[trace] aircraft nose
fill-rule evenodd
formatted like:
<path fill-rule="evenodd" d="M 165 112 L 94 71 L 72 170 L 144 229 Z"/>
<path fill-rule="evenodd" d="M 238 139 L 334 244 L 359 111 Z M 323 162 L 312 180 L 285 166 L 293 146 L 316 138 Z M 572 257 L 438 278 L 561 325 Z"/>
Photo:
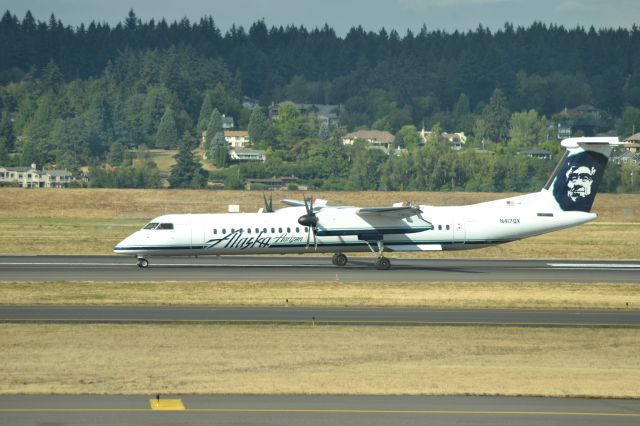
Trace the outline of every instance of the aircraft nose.
<path fill-rule="evenodd" d="M 135 233 L 131 235 L 130 235 L 115 245 L 113 252 L 117 253 L 124 253 L 131 247 L 132 243 L 132 241 L 136 233 Z"/>

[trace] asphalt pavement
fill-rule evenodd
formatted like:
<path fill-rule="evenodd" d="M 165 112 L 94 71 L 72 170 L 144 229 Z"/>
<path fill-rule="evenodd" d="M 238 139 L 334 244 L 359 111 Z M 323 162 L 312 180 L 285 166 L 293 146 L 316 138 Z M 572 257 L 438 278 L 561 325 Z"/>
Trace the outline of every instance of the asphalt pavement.
<path fill-rule="evenodd" d="M 150 267 L 142 269 L 136 266 L 135 258 L 114 256 L 30 256 L 0 257 L 0 280 L 41 281 L 71 280 L 108 281 L 192 281 L 196 280 L 217 281 L 249 280 L 264 281 L 286 281 L 339 280 L 347 282 L 399 282 L 404 281 L 423 282 L 440 281 L 449 282 L 488 281 L 492 282 L 509 281 L 596 282 L 640 283 L 640 261 L 520 260 L 432 259 L 402 258 L 392 259 L 392 268 L 387 271 L 378 271 L 373 265 L 373 259 L 363 257 L 351 258 L 346 267 L 332 266 L 330 256 L 287 256 L 236 256 L 185 258 L 150 258 Z"/>
<path fill-rule="evenodd" d="M 605 425 L 637 425 L 640 421 L 640 400 L 558 398 L 500 397 L 428 396 L 312 396 L 284 395 L 272 396 L 161 395 L 160 404 L 156 406 L 155 394 L 149 395 L 96 396 L 82 395 L 57 396 L 37 395 L 0 396 L 0 423 L 13 426 L 38 425 L 130 425 L 134 424 L 179 425 L 309 425 L 345 424 L 354 425 L 422 425 L 427 424 L 450 425 Z"/>
<path fill-rule="evenodd" d="M 0 322 L 81 323 L 163 323 L 173 322 L 186 323 L 259 323 L 282 324 L 308 323 L 338 325 L 391 325 L 438 326 L 498 326 L 553 327 L 583 327 L 640 328 L 640 310 L 542 310 L 496 309 L 368 308 L 315 308 L 279 307 L 233 307 L 173 306 L 169 307 L 149 306 L 0 306 Z"/>

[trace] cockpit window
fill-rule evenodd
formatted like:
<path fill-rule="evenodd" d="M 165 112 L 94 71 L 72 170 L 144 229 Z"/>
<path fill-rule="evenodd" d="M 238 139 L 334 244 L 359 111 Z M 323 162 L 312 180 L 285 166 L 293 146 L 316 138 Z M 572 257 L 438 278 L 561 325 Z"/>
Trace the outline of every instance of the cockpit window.
<path fill-rule="evenodd" d="M 158 223 L 152 222 L 150 223 L 148 223 L 143 229 L 147 230 L 151 230 L 156 228 L 158 225 Z"/>
<path fill-rule="evenodd" d="M 171 223 L 160 223 L 160 224 L 157 229 L 162 230 L 173 230 L 174 228 L 173 224 Z"/>

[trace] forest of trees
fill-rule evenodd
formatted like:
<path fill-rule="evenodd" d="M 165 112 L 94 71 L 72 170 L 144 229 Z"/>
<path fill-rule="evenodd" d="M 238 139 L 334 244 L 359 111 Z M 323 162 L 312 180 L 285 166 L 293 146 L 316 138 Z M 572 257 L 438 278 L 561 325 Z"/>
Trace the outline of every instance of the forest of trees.
<path fill-rule="evenodd" d="M 508 25 L 495 33 L 481 26 L 473 31 L 448 33 L 424 28 L 418 33 L 381 30 L 371 33 L 356 25 L 342 38 L 330 28 L 270 27 L 260 20 L 246 29 L 234 26 L 223 35 L 210 16 L 195 22 L 140 21 L 133 11 L 117 26 L 93 22 L 73 29 L 52 16 L 47 22 L 36 21 L 30 12 L 20 19 L 7 10 L 0 21 L 0 165 L 26 165 L 53 166 L 77 172 L 88 165 L 93 186 L 160 187 L 159 171 L 145 153 L 145 148 L 178 149 L 177 162 L 168 181 L 175 187 L 206 187 L 207 173 L 201 169 L 191 150 L 199 145 L 201 132 L 207 130 L 207 155 L 216 168 L 208 178 L 223 179 L 228 187 L 240 187 L 239 178 L 296 175 L 312 188 L 335 189 L 520 191 L 539 189 L 555 163 L 516 155 L 521 148 L 543 148 L 557 155 L 559 150 L 554 126 L 562 109 L 590 103 L 604 112 L 603 126 L 597 131 L 611 131 L 624 138 L 640 128 L 640 28 L 618 29 L 572 28 L 536 23 L 527 28 Z M 233 117 L 238 128 L 249 129 L 255 147 L 267 150 L 267 162 L 236 165 L 230 162 L 220 138 L 219 114 Z M 291 105 L 281 108 L 277 122 L 267 120 L 267 105 L 288 100 L 293 102 L 341 105 L 340 127 L 327 129 L 312 115 L 300 115 Z M 404 153 L 390 156 L 359 143 L 347 148 L 340 143 L 340 135 L 356 129 L 386 130 L 394 134 Z M 470 138 L 464 150 L 451 152 L 445 142 L 436 140 L 424 146 L 417 145 L 417 129 L 424 127 L 435 131 L 464 131 Z M 610 191 L 631 191 L 628 166 L 611 166 L 603 186 Z M 261 105 L 254 109 L 242 108 L 247 97 Z M 472 148 L 489 149 L 494 155 L 480 154 Z"/>

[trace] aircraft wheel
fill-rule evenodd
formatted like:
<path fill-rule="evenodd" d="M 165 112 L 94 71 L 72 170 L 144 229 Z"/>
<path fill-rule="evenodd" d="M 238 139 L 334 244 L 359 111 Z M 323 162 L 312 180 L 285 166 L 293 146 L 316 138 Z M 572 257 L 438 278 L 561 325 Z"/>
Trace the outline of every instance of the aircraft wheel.
<path fill-rule="evenodd" d="M 391 266 L 391 263 L 389 259 L 385 257 L 381 257 L 377 259 L 376 264 L 376 268 L 379 270 L 389 270 Z"/>
<path fill-rule="evenodd" d="M 342 253 L 337 253 L 333 255 L 332 261 L 334 265 L 341 267 L 345 266 L 347 264 L 348 260 L 347 256 Z"/>
<path fill-rule="evenodd" d="M 143 258 L 138 258 L 137 265 L 140 268 L 147 268 L 149 265 L 149 263 L 147 259 Z"/>

